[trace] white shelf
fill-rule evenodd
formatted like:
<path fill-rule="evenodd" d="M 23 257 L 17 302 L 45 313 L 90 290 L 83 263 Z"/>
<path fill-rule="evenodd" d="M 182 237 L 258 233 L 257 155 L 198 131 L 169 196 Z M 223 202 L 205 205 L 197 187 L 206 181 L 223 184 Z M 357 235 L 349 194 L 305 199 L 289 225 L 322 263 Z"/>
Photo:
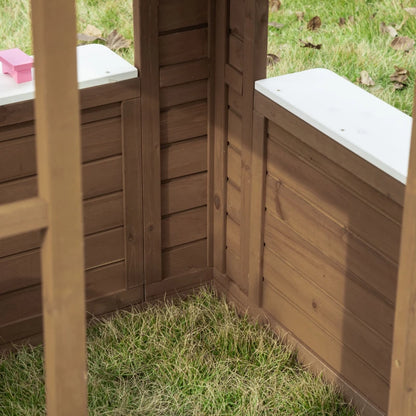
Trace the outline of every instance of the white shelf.
<path fill-rule="evenodd" d="M 137 77 L 137 69 L 111 50 L 103 45 L 95 44 L 90 44 L 77 47 L 77 57 L 78 83 L 80 89 L 92 87 L 111 83 Z M 33 81 L 18 84 L 8 75 L 3 74 L 0 70 L 0 106 L 4 105 L 33 99 L 35 90 L 34 81 L 35 72 L 32 68 Z"/>
<path fill-rule="evenodd" d="M 412 122 L 412 118 L 345 79 L 328 70 L 319 68 L 262 80 L 256 82 L 256 90 L 275 102 L 342 145 L 404 184 L 407 178 Z"/>

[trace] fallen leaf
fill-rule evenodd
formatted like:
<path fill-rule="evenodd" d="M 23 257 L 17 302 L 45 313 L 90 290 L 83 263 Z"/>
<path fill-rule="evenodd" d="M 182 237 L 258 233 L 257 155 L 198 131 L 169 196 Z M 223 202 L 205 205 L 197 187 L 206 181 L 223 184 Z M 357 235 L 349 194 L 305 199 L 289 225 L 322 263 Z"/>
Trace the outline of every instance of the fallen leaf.
<path fill-rule="evenodd" d="M 403 90 L 407 85 L 408 84 L 404 84 L 396 82 L 393 85 L 394 89 L 397 90 Z"/>
<path fill-rule="evenodd" d="M 416 7 L 407 7 L 409 8 L 405 8 L 403 9 L 411 15 L 414 16 L 416 16 Z"/>
<path fill-rule="evenodd" d="M 368 73 L 367 71 L 363 70 L 360 75 L 359 79 L 358 80 L 360 84 L 367 86 L 374 86 L 375 84 L 375 83 Z"/>
<path fill-rule="evenodd" d="M 267 65 L 273 65 L 279 62 L 280 61 L 280 57 L 274 54 L 269 53 L 268 55 L 267 53 Z"/>
<path fill-rule="evenodd" d="M 321 26 L 321 20 L 319 16 L 315 16 L 308 22 L 307 27 L 308 30 L 316 30 L 320 28 Z"/>
<path fill-rule="evenodd" d="M 390 80 L 393 82 L 406 83 L 406 80 L 407 82 L 409 76 L 409 72 L 407 69 L 396 66 L 395 67 L 395 73 L 390 76 Z"/>
<path fill-rule="evenodd" d="M 82 33 L 78 33 L 77 36 L 78 40 L 84 42 L 93 42 L 98 39 L 100 40 L 104 40 L 102 37 L 102 31 L 96 27 L 92 25 L 88 24 L 84 31 Z"/>
<path fill-rule="evenodd" d="M 384 23 L 386 22 L 381 22 L 380 25 L 380 32 L 383 33 L 388 33 L 390 36 L 395 37 L 399 34 L 398 33 L 396 29 L 391 26 L 388 26 Z"/>
<path fill-rule="evenodd" d="M 415 41 L 406 36 L 399 36 L 392 40 L 391 47 L 394 49 L 400 51 L 405 51 L 407 52 L 414 48 Z"/>
<path fill-rule="evenodd" d="M 129 47 L 131 43 L 129 40 L 125 39 L 122 35 L 117 32 L 117 30 L 114 30 L 108 35 L 106 43 L 109 48 L 113 50 L 117 50 Z"/>
<path fill-rule="evenodd" d="M 304 18 L 305 12 L 300 11 L 296 11 L 298 12 L 295 12 L 295 14 L 298 20 L 300 21 L 304 20 Z"/>
<path fill-rule="evenodd" d="M 342 16 L 339 20 L 339 26 L 341 26 L 341 27 L 345 25 L 346 23 L 346 19 L 343 17 Z"/>
<path fill-rule="evenodd" d="M 355 19 L 354 16 L 349 16 L 348 19 L 349 23 L 354 24 L 355 23 Z"/>
<path fill-rule="evenodd" d="M 300 41 L 302 43 L 301 47 L 307 48 L 318 49 L 318 50 L 322 48 L 322 44 L 314 44 L 308 41 L 303 41 L 301 38 Z"/>
<path fill-rule="evenodd" d="M 277 12 L 281 7 L 281 1 L 279 0 L 271 0 L 270 3 L 270 7 L 272 12 Z"/>
<path fill-rule="evenodd" d="M 269 22 L 268 25 L 269 27 L 273 27 L 279 29 L 283 28 L 284 26 L 285 25 L 280 23 L 274 22 Z"/>

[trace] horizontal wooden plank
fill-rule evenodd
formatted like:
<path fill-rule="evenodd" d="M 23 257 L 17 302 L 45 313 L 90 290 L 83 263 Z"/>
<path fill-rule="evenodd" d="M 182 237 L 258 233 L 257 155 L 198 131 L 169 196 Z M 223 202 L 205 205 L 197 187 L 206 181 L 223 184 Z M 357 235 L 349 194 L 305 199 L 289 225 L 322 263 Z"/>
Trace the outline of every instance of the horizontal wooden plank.
<path fill-rule="evenodd" d="M 244 48 L 244 43 L 237 37 L 231 34 L 229 37 L 229 64 L 239 71 L 243 73 Z"/>
<path fill-rule="evenodd" d="M 382 212 L 383 206 L 375 207 L 364 201 L 354 192 L 334 180 L 325 172 L 319 170 L 306 163 L 296 155 L 288 151 L 272 139 L 268 143 L 268 156 L 267 169 L 272 175 L 296 190 L 317 206 L 339 222 L 396 262 L 398 262 L 401 230 L 400 225 Z"/>
<path fill-rule="evenodd" d="M 207 204 L 207 172 L 197 174 L 175 179 L 162 184 L 161 191 L 161 207 L 162 215 L 166 215 L 202 206 Z"/>
<path fill-rule="evenodd" d="M 26 319 L 40 315 L 42 311 L 41 302 L 41 287 L 37 285 L 6 294 L 0 296 L 0 302 L 4 313 L 0 314 L 0 337 L 5 326 L 23 319 Z M 86 294 L 87 300 L 90 300 L 105 296 L 124 287 L 125 283 L 125 267 L 124 262 L 120 262 L 92 270 L 86 272 Z"/>
<path fill-rule="evenodd" d="M 210 69 L 209 64 L 209 60 L 206 58 L 197 60 L 183 63 L 164 66 L 160 68 L 160 86 L 161 88 L 206 79 L 209 77 L 209 73 Z"/>
<path fill-rule="evenodd" d="M 313 321 L 343 344 L 353 351 L 372 367 L 374 371 L 387 381 L 389 380 L 391 356 L 391 344 L 381 337 L 373 330 L 331 298 L 299 273 L 279 256 L 266 248 L 264 254 L 264 278 L 276 288 L 292 303 L 304 312 L 308 318 Z"/>
<path fill-rule="evenodd" d="M 207 167 L 207 141 L 206 137 L 199 138 L 171 144 L 161 150 L 161 176 L 162 180 L 165 180 L 201 172 L 206 171 Z"/>
<path fill-rule="evenodd" d="M 206 238 L 207 234 L 207 208 L 204 206 L 187 211 L 171 215 L 162 219 L 162 248 L 164 249 Z"/>
<path fill-rule="evenodd" d="M 197 241 L 193 242 L 166 250 L 162 254 L 162 272 L 163 278 L 166 278 L 182 274 L 194 272 L 197 270 L 207 267 L 207 239 Z"/>
<path fill-rule="evenodd" d="M 183 84 L 168 87 L 160 88 L 160 107 L 163 109 L 174 106 L 187 103 L 206 99 L 208 94 L 208 85 L 207 80 L 200 80 L 198 81 L 190 82 Z"/>
<path fill-rule="evenodd" d="M 160 119 L 160 126 L 161 143 L 165 144 L 196 137 L 207 135 L 207 101 L 201 101 L 195 103 L 187 104 L 171 108 L 171 109 L 161 112 Z"/>
<path fill-rule="evenodd" d="M 82 134 L 82 156 L 83 162 L 86 162 L 107 157 L 114 155 L 121 154 L 121 123 L 120 118 L 113 118 L 94 122 L 83 125 L 81 130 Z M 35 140 L 35 136 L 28 136 L 23 138 L 2 142 L 0 142 L 0 182 L 7 181 L 22 177 L 30 176 L 36 174 L 36 163 Z"/>
<path fill-rule="evenodd" d="M 243 93 L 243 77 L 242 73 L 238 71 L 231 66 L 227 64 L 225 67 L 225 80 L 226 84 L 230 86 L 233 89 L 239 94 L 242 95 Z"/>
<path fill-rule="evenodd" d="M 241 147 L 243 130 L 242 119 L 237 114 L 230 110 L 228 112 L 228 134 L 227 138 L 230 144 L 241 153 Z"/>
<path fill-rule="evenodd" d="M 240 225 L 238 224 L 234 221 L 228 216 L 227 215 L 226 224 L 226 247 L 231 250 L 236 254 L 234 255 L 240 256 L 240 240 L 241 236 L 240 229 Z"/>
<path fill-rule="evenodd" d="M 227 174 L 228 180 L 232 182 L 234 186 L 236 186 L 240 191 L 241 185 L 241 156 L 238 151 L 234 150 L 233 146 L 228 146 L 227 159 Z"/>
<path fill-rule="evenodd" d="M 241 218 L 241 194 L 240 190 L 233 185 L 232 182 L 227 182 L 227 207 L 226 211 L 229 216 L 238 224 L 240 224 Z"/>
<path fill-rule="evenodd" d="M 83 166 L 83 175 L 82 179 L 83 183 L 83 195 L 84 199 L 114 192 L 121 190 L 123 185 L 122 174 L 122 156 L 116 156 L 88 163 Z"/>
<path fill-rule="evenodd" d="M 0 259 L 0 293 L 5 293 L 40 283 L 41 278 L 40 265 L 40 250 L 37 249 Z M 87 236 L 85 239 L 85 265 L 86 269 L 92 269 L 107 264 L 122 260 L 124 259 L 124 231 L 122 227 Z"/>
<path fill-rule="evenodd" d="M 24 122 L 5 126 L 0 128 L 0 142 L 3 141 L 30 136 L 35 134 L 35 127 L 33 121 L 28 121 Z"/>
<path fill-rule="evenodd" d="M 387 382 L 376 374 L 369 366 L 354 353 L 317 325 L 283 296 L 266 281 L 263 286 L 263 306 L 268 313 L 279 323 L 286 328 L 290 328 L 290 332 L 294 334 L 300 341 L 324 360 L 333 369 L 365 395 L 374 403 L 376 403 L 385 411 L 387 407 L 389 386 Z"/>
<path fill-rule="evenodd" d="M 242 113 L 242 109 L 243 105 L 242 100 L 243 102 L 243 98 L 241 94 L 239 94 L 231 88 L 229 88 L 228 91 L 228 104 L 230 109 L 235 113 L 241 117 Z"/>
<path fill-rule="evenodd" d="M 114 193 L 98 197 L 84 201 L 83 207 L 84 227 L 84 234 L 87 235 L 122 226 L 124 222 L 123 197 L 123 193 L 121 192 Z"/>
<path fill-rule="evenodd" d="M 394 303 L 397 280 L 397 265 L 381 254 L 377 252 L 347 229 L 333 220 L 294 192 L 268 175 L 266 183 L 266 206 L 268 211 L 283 221 L 306 240 L 312 244 L 326 256 L 330 258 L 339 265 L 353 273 L 364 282 L 372 287 Z"/>
<path fill-rule="evenodd" d="M 169 31 L 208 23 L 208 0 L 197 0 L 199 1 L 191 0 L 159 0 L 159 32 Z"/>
<path fill-rule="evenodd" d="M 37 248 L 39 248 L 41 244 L 42 235 L 41 231 L 32 232 L 23 234 L 5 239 L 0 239 L 0 258 L 16 254 L 25 251 Z"/>
<path fill-rule="evenodd" d="M 159 37 L 159 62 L 161 66 L 176 64 L 184 62 L 196 60 L 208 57 L 208 30 L 205 28 L 164 35 Z"/>
<path fill-rule="evenodd" d="M 48 212 L 47 203 L 43 200 L 39 198 L 33 198 L 7 204 L 0 205 L 0 239 L 3 239 L 47 228 L 48 224 Z"/>
<path fill-rule="evenodd" d="M 363 159 L 358 157 L 352 152 L 341 145 L 269 99 L 257 92 L 255 94 L 255 107 L 257 111 L 263 114 L 270 120 L 302 141 L 319 152 L 327 158 L 351 173 L 368 185 L 394 201 L 400 205 L 403 205 L 404 197 L 404 185 Z"/>
<path fill-rule="evenodd" d="M 32 198 L 37 196 L 37 177 L 33 176 L 8 182 L 0 184 L 0 204 L 9 203 L 28 198 Z"/>
<path fill-rule="evenodd" d="M 229 5 L 230 11 L 229 22 L 230 33 L 243 38 L 244 34 L 244 22 L 245 0 L 230 0 L 230 7 Z"/>
<path fill-rule="evenodd" d="M 305 276 L 353 314 L 383 336 L 387 340 L 391 342 L 393 333 L 394 307 L 383 297 L 369 286 L 364 284 L 347 269 L 341 267 L 324 255 L 313 245 L 309 243 L 287 225 L 266 211 L 266 223 L 264 241 L 267 248 L 278 254 L 288 263 L 299 272 Z"/>

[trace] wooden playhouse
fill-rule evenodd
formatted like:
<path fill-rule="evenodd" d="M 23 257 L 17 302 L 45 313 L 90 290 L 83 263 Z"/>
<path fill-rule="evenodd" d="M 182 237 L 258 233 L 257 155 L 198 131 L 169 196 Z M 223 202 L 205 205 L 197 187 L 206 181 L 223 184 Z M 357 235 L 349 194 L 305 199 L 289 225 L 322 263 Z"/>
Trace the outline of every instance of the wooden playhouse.
<path fill-rule="evenodd" d="M 3 349 L 20 342 L 45 343 L 48 413 L 59 415 L 86 414 L 85 351 L 85 299 L 87 312 L 95 316 L 170 294 L 183 293 L 208 283 L 255 317 L 267 321 L 297 347 L 301 359 L 339 385 L 364 415 L 413 415 L 416 410 L 416 363 L 414 306 L 415 224 L 413 218 L 416 166 L 412 157 L 406 184 L 411 119 L 328 72 L 317 69 L 307 74 L 255 82 L 266 77 L 267 0 L 133 0 L 135 35 L 135 68 L 101 46 L 79 47 L 77 93 L 74 2 L 41 0 L 32 4 L 37 96 L 33 101 L 34 86 L 5 89 L 9 79 L 0 78 L 0 272 L 0 343 Z M 318 87 L 329 106 L 314 104 L 306 85 Z M 349 100 L 337 100 L 331 82 L 343 89 Z M 393 134 L 385 123 L 394 119 Z"/>

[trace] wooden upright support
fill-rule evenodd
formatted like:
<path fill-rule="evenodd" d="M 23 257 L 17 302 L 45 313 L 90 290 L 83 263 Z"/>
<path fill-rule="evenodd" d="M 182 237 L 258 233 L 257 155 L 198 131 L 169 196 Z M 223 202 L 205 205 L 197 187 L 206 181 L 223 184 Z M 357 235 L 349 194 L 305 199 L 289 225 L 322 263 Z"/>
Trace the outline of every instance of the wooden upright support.
<path fill-rule="evenodd" d="M 57 416 L 87 415 L 86 330 L 82 207 L 80 125 L 76 61 L 76 25 L 75 2 L 68 0 L 32 0 L 32 21 L 36 77 L 36 96 L 35 103 L 37 156 L 39 195 L 48 205 L 49 227 L 45 234 L 42 250 L 42 282 L 47 414 Z"/>
<path fill-rule="evenodd" d="M 402 228 L 399 271 L 398 278 L 398 286 L 396 298 L 396 306 L 390 386 L 389 416 L 414 416 L 416 412 L 416 124 L 413 122 L 413 126 L 410 155 Z M 416 95 L 413 110 L 413 120 L 416 116 Z"/>

